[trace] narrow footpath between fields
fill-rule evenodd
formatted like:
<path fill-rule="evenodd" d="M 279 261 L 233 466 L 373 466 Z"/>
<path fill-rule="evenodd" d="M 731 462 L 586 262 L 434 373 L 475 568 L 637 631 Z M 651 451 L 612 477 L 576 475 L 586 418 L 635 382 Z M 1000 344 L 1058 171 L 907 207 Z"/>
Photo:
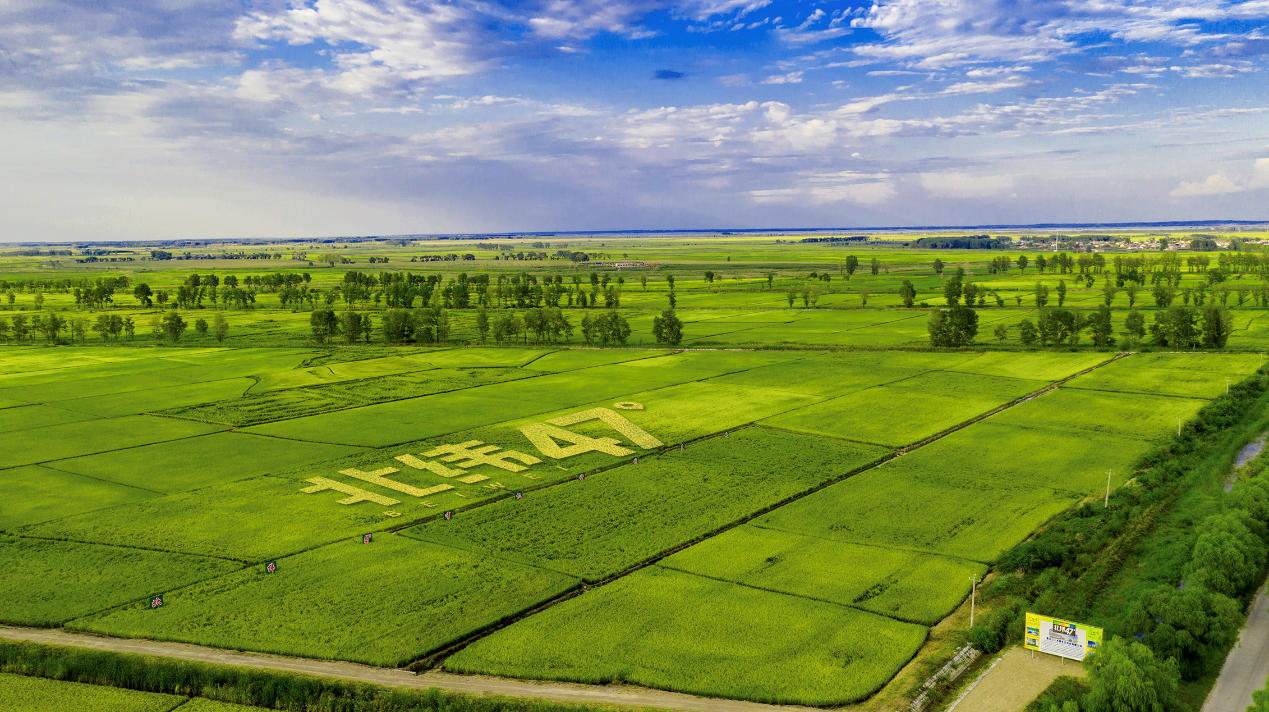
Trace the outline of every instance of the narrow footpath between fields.
<path fill-rule="evenodd" d="M 404 670 L 374 667 L 352 663 L 239 652 L 187 644 L 136 639 L 115 638 L 51 629 L 0 626 L 0 639 L 82 647 L 113 652 L 165 657 L 223 665 L 283 671 L 351 680 L 390 687 L 417 688 L 436 688 L 449 692 L 541 699 L 573 704 L 631 707 L 650 707 L 698 712 L 824 712 L 806 707 L 763 704 L 736 700 L 707 698 L 624 685 L 592 685 L 530 681 L 429 671 L 418 675 Z"/>
<path fill-rule="evenodd" d="M 1245 626 L 1240 632 L 1238 642 L 1226 659 L 1216 682 L 1200 712 L 1244 712 L 1252 703 L 1252 692 L 1265 688 L 1269 670 L 1269 598 L 1266 593 L 1266 586 L 1262 585 L 1253 604 Z"/>

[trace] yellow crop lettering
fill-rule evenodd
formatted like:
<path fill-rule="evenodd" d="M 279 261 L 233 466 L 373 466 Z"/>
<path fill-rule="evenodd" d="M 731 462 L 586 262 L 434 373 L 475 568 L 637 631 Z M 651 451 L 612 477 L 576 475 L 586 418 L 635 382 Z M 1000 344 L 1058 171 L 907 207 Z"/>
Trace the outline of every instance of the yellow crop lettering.
<path fill-rule="evenodd" d="M 395 459 L 404 464 L 415 469 L 425 470 L 446 478 L 450 478 L 464 474 L 463 470 L 448 468 L 439 462 L 433 461 L 424 461 L 410 454 L 398 456 Z"/>
<path fill-rule="evenodd" d="M 337 501 L 343 505 L 350 505 L 366 501 L 372 502 L 384 506 L 392 506 L 400 503 L 400 501 L 375 494 L 371 492 L 322 477 L 313 477 L 306 481 L 313 483 L 313 486 L 302 489 L 303 493 L 313 493 L 330 490 L 345 494 L 350 496 Z"/>
<path fill-rule="evenodd" d="M 385 468 L 371 472 L 365 472 L 352 468 L 340 471 L 341 474 L 405 494 L 417 497 L 425 497 L 440 491 L 452 489 L 451 485 L 439 485 L 439 490 L 435 487 L 424 489 L 418 488 L 388 479 L 384 476 L 398 472 L 396 468 Z"/>
<path fill-rule="evenodd" d="M 547 423 L 538 423 L 524 426 L 519 429 L 543 455 L 556 459 L 562 459 L 589 452 L 596 451 L 619 457 L 630 455 L 634 452 L 619 446 L 616 439 L 607 437 L 595 438 L 571 432 Z M 567 447 L 560 447 L 556 440 L 571 444 Z"/>
<path fill-rule="evenodd" d="M 662 446 L 662 442 L 637 426 L 620 414 L 608 408 L 598 407 L 576 413 L 551 419 L 546 423 L 559 426 L 567 426 L 598 419 L 625 437 L 632 443 L 644 449 L 648 449 Z"/>

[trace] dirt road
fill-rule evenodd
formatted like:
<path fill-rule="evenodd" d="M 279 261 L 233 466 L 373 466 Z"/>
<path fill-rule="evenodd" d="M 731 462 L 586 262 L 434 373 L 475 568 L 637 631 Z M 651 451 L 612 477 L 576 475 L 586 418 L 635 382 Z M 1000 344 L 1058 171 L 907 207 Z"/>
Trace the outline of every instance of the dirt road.
<path fill-rule="evenodd" d="M 0 626 L 0 638 L 173 658 L 219 664 L 321 675 L 394 687 L 421 688 L 433 687 L 454 692 L 532 698 L 579 704 L 630 707 L 650 707 L 698 712 L 823 712 L 804 707 L 768 705 L 741 701 L 707 698 L 622 685 L 607 686 L 538 682 L 479 676 L 470 676 L 431 671 L 417 675 L 408 671 L 380 668 L 350 663 L 238 652 L 193 645 L 137 639 L 122 639 L 59 630 Z"/>
<path fill-rule="evenodd" d="M 1084 677 L 1084 670 L 1078 662 L 1040 653 L 1033 653 L 1020 647 L 1014 647 L 991 669 L 955 707 L 955 712 L 1019 712 L 1060 675 Z"/>
<path fill-rule="evenodd" d="M 1201 712 L 1243 712 L 1252 702 L 1252 692 L 1265 688 L 1269 670 L 1269 599 L 1266 594 L 1266 588 L 1262 585 L 1248 618 L 1247 623 L 1240 633 L 1238 642 L 1226 659 L 1216 683 L 1204 704 Z"/>

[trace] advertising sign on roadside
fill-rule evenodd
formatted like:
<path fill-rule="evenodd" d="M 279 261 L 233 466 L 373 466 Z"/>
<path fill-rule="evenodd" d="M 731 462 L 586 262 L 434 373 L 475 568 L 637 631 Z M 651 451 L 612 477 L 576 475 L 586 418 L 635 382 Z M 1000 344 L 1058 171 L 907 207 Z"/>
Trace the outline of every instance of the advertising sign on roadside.
<path fill-rule="evenodd" d="M 1083 660 L 1088 653 L 1095 652 L 1102 643 L 1104 630 L 1096 627 L 1028 612 L 1026 616 L 1024 640 L 1024 647 L 1031 650 L 1052 654 L 1079 661 Z"/>

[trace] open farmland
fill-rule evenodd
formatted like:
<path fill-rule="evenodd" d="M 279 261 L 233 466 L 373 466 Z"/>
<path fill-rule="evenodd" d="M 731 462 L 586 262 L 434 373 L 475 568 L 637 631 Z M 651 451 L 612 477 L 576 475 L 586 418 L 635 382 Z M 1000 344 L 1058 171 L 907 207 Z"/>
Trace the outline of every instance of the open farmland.
<path fill-rule="evenodd" d="M 964 602 L 970 582 L 1051 518 L 1106 486 L 1127 482 L 1134 459 L 1235 380 L 1258 368 L 1257 355 L 1207 355 L 1131 355 L 1112 361 L 1109 353 L 734 351 L 375 347 L 352 349 L 8 349 L 0 352 L 0 419 L 8 435 L 0 477 L 18 496 L 0 512 L 0 621 L 387 666 L 431 659 L 449 671 L 588 682 L 619 681 L 708 695 L 805 704 L 842 704 L 874 695 L 918 654 L 936 626 Z M 701 321 L 717 328 L 767 328 L 765 312 L 725 312 Z M 787 313 L 788 325 L 854 328 L 809 311 Z M 1156 381 L 1180 384 L 1173 394 L 1148 394 Z M 446 650 L 495 628 L 452 656 Z"/>
<path fill-rule="evenodd" d="M 84 710 L 106 710 L 110 712 L 166 712 L 184 704 L 188 698 L 172 695 L 143 692 L 70 682 L 65 682 L 8 674 L 0 674 L 0 712 L 29 712 L 36 709 L 45 712 L 78 712 Z M 246 711 L 251 708 L 238 707 L 238 710 Z"/>

